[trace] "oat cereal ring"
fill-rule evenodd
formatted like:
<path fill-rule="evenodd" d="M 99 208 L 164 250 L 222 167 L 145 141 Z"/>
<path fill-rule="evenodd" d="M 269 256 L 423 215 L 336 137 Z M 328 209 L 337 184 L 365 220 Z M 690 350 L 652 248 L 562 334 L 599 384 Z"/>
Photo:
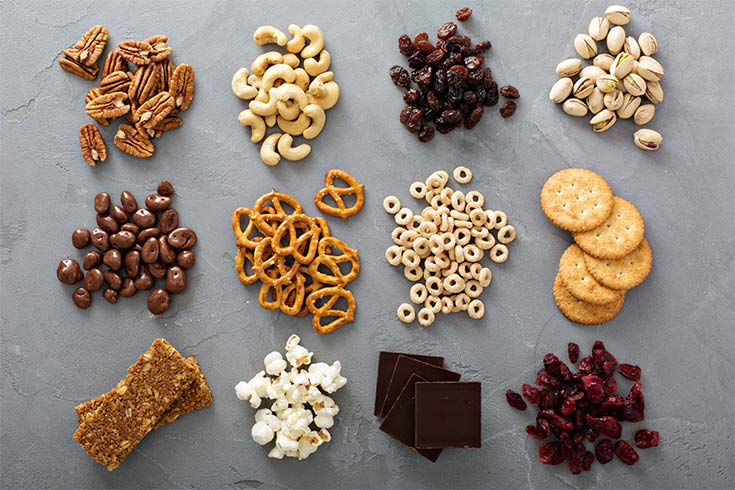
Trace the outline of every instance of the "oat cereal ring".
<path fill-rule="evenodd" d="M 471 181 L 473 176 L 471 171 L 466 167 L 462 166 L 458 166 L 453 170 L 453 174 L 454 180 L 460 184 L 467 184 Z"/>
<path fill-rule="evenodd" d="M 468 308 L 468 314 L 471 318 L 475 319 L 479 319 L 484 316 L 485 310 L 484 303 L 478 299 L 474 299 L 469 303 Z"/>
<path fill-rule="evenodd" d="M 464 262 L 460 264 L 459 264 L 457 272 L 461 277 L 467 281 L 473 279 L 473 277 L 471 271 L 471 266 L 472 264 L 468 262 Z"/>
<path fill-rule="evenodd" d="M 451 275 L 456 273 L 459 266 L 459 264 L 455 261 L 451 261 L 449 267 L 444 268 L 441 272 L 442 277 L 447 277 Z"/>
<path fill-rule="evenodd" d="M 454 230 L 455 240 L 457 244 L 462 246 L 467 245 L 470 241 L 472 237 L 471 231 L 469 228 L 461 227 Z"/>
<path fill-rule="evenodd" d="M 400 235 L 407 230 L 403 227 L 395 227 L 391 233 L 391 237 L 393 241 L 396 245 L 402 245 L 402 244 L 400 240 Z"/>
<path fill-rule="evenodd" d="M 385 256 L 386 260 L 390 265 L 397 266 L 401 263 L 402 259 L 402 255 L 404 250 L 404 248 L 398 245 L 392 245 L 386 249 Z"/>
<path fill-rule="evenodd" d="M 433 276 L 428 278 L 425 282 L 425 286 L 428 292 L 432 296 L 440 296 L 444 292 L 443 281 L 437 277 Z"/>
<path fill-rule="evenodd" d="M 432 325 L 435 319 L 435 315 L 433 311 L 427 308 L 422 308 L 418 313 L 417 318 L 418 316 L 418 321 L 421 326 L 426 327 Z"/>
<path fill-rule="evenodd" d="M 464 211 L 466 206 L 466 199 L 465 194 L 461 191 L 454 191 L 451 197 L 451 202 L 453 209 L 459 212 Z"/>
<path fill-rule="evenodd" d="M 454 302 L 452 298 L 448 296 L 441 297 L 442 303 L 441 311 L 443 314 L 447 314 L 451 313 L 454 307 Z"/>
<path fill-rule="evenodd" d="M 490 250 L 489 254 L 492 261 L 497 263 L 501 263 L 505 262 L 508 258 L 508 250 L 506 246 L 502 244 L 495 244 Z"/>
<path fill-rule="evenodd" d="M 421 263 L 421 259 L 416 252 L 412 249 L 407 249 L 403 251 L 401 262 L 408 267 L 416 267 Z"/>
<path fill-rule="evenodd" d="M 333 237 L 327 237 L 319 240 L 317 256 L 309 265 L 309 271 L 312 277 L 324 284 L 335 285 L 346 285 L 357 277 L 360 270 L 360 263 L 357 250 L 351 248 L 341 240 Z M 348 273 L 343 273 L 339 265 L 343 263 L 350 263 L 350 269 Z M 330 275 L 319 270 L 320 266 L 325 266 L 331 273 Z M 340 255 L 333 255 L 334 249 L 340 252 Z"/>
<path fill-rule="evenodd" d="M 400 321 L 404 323 L 411 323 L 415 320 L 416 316 L 414 308 L 411 304 L 406 303 L 402 303 L 397 310 L 397 316 Z"/>
<path fill-rule="evenodd" d="M 483 194 L 477 191 L 471 191 L 466 194 L 465 198 L 467 205 L 473 208 L 478 208 L 484 206 L 485 199 Z"/>
<path fill-rule="evenodd" d="M 481 285 L 477 280 L 472 279 L 467 281 L 466 280 L 464 292 L 468 297 L 473 298 L 473 299 L 479 297 L 482 293 L 484 288 Z"/>
<path fill-rule="evenodd" d="M 436 263 L 440 270 L 443 270 L 451 266 L 450 265 L 451 261 L 446 253 L 443 253 L 439 255 L 435 255 L 434 259 Z"/>
<path fill-rule="evenodd" d="M 428 190 L 426 184 L 422 182 L 416 182 L 412 183 L 409 189 L 409 192 L 412 197 L 419 199 L 425 198 Z"/>
<path fill-rule="evenodd" d="M 469 296 L 464 293 L 459 293 L 454 298 L 454 309 L 461 311 L 467 311 L 469 305 L 471 301 Z"/>
<path fill-rule="evenodd" d="M 449 250 L 453 249 L 456 245 L 456 238 L 454 234 L 450 232 L 444 232 L 440 237 L 444 250 Z"/>
<path fill-rule="evenodd" d="M 497 240 L 502 244 L 506 244 L 510 243 L 516 239 L 516 233 L 515 228 L 511 225 L 506 225 L 498 230 L 497 235 Z"/>
<path fill-rule="evenodd" d="M 442 204 L 441 196 L 437 194 L 435 194 L 430 201 L 430 204 L 433 209 L 437 210 Z"/>
<path fill-rule="evenodd" d="M 401 204 L 399 199 L 395 196 L 392 195 L 387 197 L 383 201 L 383 207 L 386 212 L 390 214 L 396 214 L 401 208 Z"/>
<path fill-rule="evenodd" d="M 462 246 L 460 245 L 456 245 L 454 249 L 453 248 L 454 256 L 453 260 L 458 263 L 462 263 L 465 261 L 464 250 Z"/>
<path fill-rule="evenodd" d="M 490 250 L 496 244 L 496 240 L 494 236 L 488 232 L 485 237 L 479 237 L 475 238 L 475 245 L 482 250 Z M 488 231 L 487 229 L 484 230 Z"/>
<path fill-rule="evenodd" d="M 414 241 L 412 245 L 413 250 L 417 253 L 420 258 L 424 258 L 428 257 L 431 253 L 430 245 L 428 239 L 422 236 L 418 236 Z"/>
<path fill-rule="evenodd" d="M 424 219 L 422 216 L 418 215 L 414 215 L 406 228 L 416 231 L 420 226 L 423 223 Z"/>
<path fill-rule="evenodd" d="M 484 251 L 476 245 L 469 244 L 464 247 L 464 252 L 463 250 L 465 260 L 469 262 L 474 263 L 479 262 L 484 256 Z"/>
<path fill-rule="evenodd" d="M 434 313 L 437 314 L 441 312 L 442 304 L 441 298 L 437 296 L 428 296 L 424 304 L 424 306 L 430 310 Z"/>
<path fill-rule="evenodd" d="M 411 209 L 406 207 L 403 207 L 396 213 L 394 218 L 397 225 L 406 226 L 411 221 L 413 217 L 413 213 Z"/>
<path fill-rule="evenodd" d="M 432 234 L 429 239 L 429 247 L 431 252 L 435 255 L 439 255 L 444 252 L 444 247 L 441 236 L 437 234 Z"/>
<path fill-rule="evenodd" d="M 423 275 L 423 269 L 417 266 L 415 267 L 404 267 L 404 275 L 409 281 L 416 282 L 422 279 Z"/>
<path fill-rule="evenodd" d="M 305 214 L 293 214 L 286 217 L 283 222 L 279 225 L 272 239 L 272 246 L 275 253 L 282 256 L 289 255 L 293 256 L 295 260 L 302 264 L 307 265 L 313 261 L 317 253 L 317 249 L 320 239 L 320 228 L 311 217 Z M 288 238 L 288 244 L 284 247 L 282 242 L 284 238 Z M 305 247 L 305 252 L 300 250 Z M 301 232 L 300 236 L 297 232 Z"/>
<path fill-rule="evenodd" d="M 464 290 L 465 286 L 465 281 L 462 277 L 457 274 L 453 273 L 445 277 L 443 282 L 443 286 L 445 291 L 451 294 L 455 294 L 460 292 Z"/>
<path fill-rule="evenodd" d="M 495 211 L 494 214 L 494 228 L 498 230 L 499 230 L 507 225 L 507 217 L 505 213 L 501 211 Z"/>
<path fill-rule="evenodd" d="M 299 262 L 294 261 L 292 265 L 287 265 L 284 257 L 276 254 L 272 248 L 272 237 L 266 237 L 258 243 L 253 255 L 253 270 L 261 281 L 268 285 L 275 286 L 279 286 L 290 281 L 298 271 Z"/>
<path fill-rule="evenodd" d="M 359 183 L 353 176 L 343 170 L 337 169 L 330 169 L 325 176 L 325 187 L 318 191 L 314 198 L 314 202 L 317 208 L 322 212 L 329 215 L 342 218 L 344 220 L 358 213 L 364 207 L 364 185 Z M 343 196 L 355 195 L 355 203 L 349 207 L 344 204 Z M 336 206 L 330 205 L 324 202 L 324 198 L 328 196 L 332 198 Z M 345 187 L 337 186 L 333 185 L 335 180 L 339 180 L 348 185 Z"/>
<path fill-rule="evenodd" d="M 442 170 L 438 170 L 431 174 L 436 177 L 442 182 L 442 186 L 444 186 L 448 183 L 449 179 L 449 175 L 446 171 Z"/>
<path fill-rule="evenodd" d="M 484 226 L 487 221 L 487 215 L 483 209 L 479 208 L 474 208 L 470 213 L 469 218 L 473 225 L 480 227 Z"/>
<path fill-rule="evenodd" d="M 410 298 L 413 303 L 417 304 L 421 304 L 425 302 L 429 295 L 427 289 L 425 285 L 420 283 L 417 283 L 412 286 L 410 290 Z"/>
<path fill-rule="evenodd" d="M 473 238 L 485 238 L 490 234 L 490 230 L 486 227 L 474 227 L 470 229 L 470 232 Z"/>
<path fill-rule="evenodd" d="M 414 230 L 410 230 L 404 229 L 404 231 L 400 234 L 399 239 L 401 245 L 407 248 L 412 247 L 415 240 L 419 237 L 418 233 Z"/>
<path fill-rule="evenodd" d="M 450 216 L 456 221 L 469 221 L 470 217 L 470 215 L 466 213 L 459 211 L 453 208 L 450 212 Z"/>
<path fill-rule="evenodd" d="M 483 268 L 481 264 L 477 263 L 474 263 L 470 265 L 470 272 L 472 276 L 473 279 L 478 279 L 480 273 L 482 269 Z"/>
<path fill-rule="evenodd" d="M 241 282 L 246 285 L 253 284 L 258 281 L 258 276 L 254 271 L 250 274 L 247 273 L 248 265 L 249 264 L 252 271 L 253 263 L 253 251 L 245 248 L 238 248 L 238 251 L 235 264 L 238 277 Z"/>
<path fill-rule="evenodd" d="M 437 272 L 440 270 L 438 266 L 435 261 L 435 257 L 433 256 L 428 256 L 424 262 L 424 267 L 426 271 L 433 272 Z"/>
<path fill-rule="evenodd" d="M 356 308 L 354 297 L 351 292 L 340 286 L 333 286 L 320 289 L 310 294 L 306 300 L 307 307 L 312 314 L 312 324 L 315 331 L 320 334 L 327 334 L 354 320 L 354 316 Z M 334 308 L 340 298 L 344 298 L 347 304 L 345 310 Z M 322 318 L 335 318 L 330 322 L 323 325 Z M 317 302 L 326 297 L 330 297 L 322 304 L 317 306 Z"/>
<path fill-rule="evenodd" d="M 482 268 L 477 276 L 477 279 L 481 286 L 485 288 L 489 287 L 492 281 L 492 272 L 488 267 Z"/>

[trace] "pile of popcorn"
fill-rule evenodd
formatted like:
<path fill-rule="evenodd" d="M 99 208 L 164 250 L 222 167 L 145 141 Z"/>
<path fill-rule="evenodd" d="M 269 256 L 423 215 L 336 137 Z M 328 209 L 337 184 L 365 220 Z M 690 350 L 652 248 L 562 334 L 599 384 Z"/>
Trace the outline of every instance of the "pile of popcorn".
<path fill-rule="evenodd" d="M 266 445 L 275 438 L 275 446 L 267 456 L 273 458 L 296 457 L 300 460 L 305 459 L 332 438 L 328 430 L 334 425 L 334 418 L 340 411 L 334 400 L 324 393 L 332 394 L 345 385 L 348 380 L 341 375 L 341 362 L 335 361 L 331 366 L 322 362 L 311 364 L 313 354 L 300 344 L 300 337 L 291 334 L 286 344 L 286 359 L 277 351 L 272 352 L 264 357 L 265 371 L 260 371 L 248 382 L 241 381 L 235 388 L 239 400 L 249 401 L 252 408 L 259 409 L 264 398 L 273 400 L 271 407 L 258 410 L 255 415 L 255 423 L 251 431 L 252 439 L 260 445 Z"/>

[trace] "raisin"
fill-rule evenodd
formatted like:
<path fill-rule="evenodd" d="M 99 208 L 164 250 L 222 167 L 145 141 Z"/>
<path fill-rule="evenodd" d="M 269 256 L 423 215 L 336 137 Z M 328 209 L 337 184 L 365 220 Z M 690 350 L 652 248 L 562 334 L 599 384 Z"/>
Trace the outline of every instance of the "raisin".
<path fill-rule="evenodd" d="M 423 142 L 427 142 L 432 140 L 434 136 L 435 132 L 434 128 L 426 123 L 418 132 L 418 137 L 419 141 Z"/>
<path fill-rule="evenodd" d="M 407 90 L 404 94 L 403 98 L 404 102 L 408 105 L 416 105 L 420 102 L 421 98 L 421 93 L 417 90 L 412 88 L 412 89 Z"/>
<path fill-rule="evenodd" d="M 415 109 L 410 115 L 406 124 L 406 126 L 411 133 L 418 133 L 423 125 L 423 116 L 420 110 Z"/>
<path fill-rule="evenodd" d="M 638 462 L 639 458 L 638 454 L 632 446 L 626 442 L 622 440 L 618 440 L 615 444 L 614 448 L 614 452 L 622 462 L 628 465 L 632 465 Z"/>
<path fill-rule="evenodd" d="M 446 54 L 445 50 L 440 49 L 436 49 L 430 53 L 426 57 L 426 63 L 430 65 L 434 65 L 443 59 Z"/>
<path fill-rule="evenodd" d="M 429 108 L 436 113 L 441 113 L 443 105 L 433 90 L 430 90 L 426 96 L 426 103 Z"/>
<path fill-rule="evenodd" d="M 463 81 L 467 80 L 469 73 L 468 69 L 465 67 L 461 65 L 455 65 L 448 70 L 448 75 L 451 73 L 455 75 L 462 81 Z"/>
<path fill-rule="evenodd" d="M 598 461 L 602 464 L 606 464 L 612 461 L 614 455 L 613 448 L 613 442 L 609 439 L 602 439 L 595 447 L 595 454 Z"/>
<path fill-rule="evenodd" d="M 467 20 L 472 14 L 472 10 L 470 8 L 466 7 L 457 11 L 455 15 L 458 21 L 463 22 Z"/>
<path fill-rule="evenodd" d="M 436 127 L 436 131 L 437 131 L 441 134 L 446 134 L 452 131 L 457 128 L 457 124 L 450 124 L 443 122 L 441 122 L 437 120 Z"/>
<path fill-rule="evenodd" d="M 428 66 L 424 66 L 424 67 L 414 72 L 411 77 L 415 83 L 422 85 L 428 86 L 431 84 L 432 76 L 432 67 Z"/>
<path fill-rule="evenodd" d="M 413 69 L 417 69 L 421 68 L 426 65 L 426 57 L 424 53 L 420 51 L 417 51 L 411 55 L 408 59 L 408 63 L 409 67 Z"/>
<path fill-rule="evenodd" d="M 463 102 L 467 105 L 472 106 L 476 105 L 477 101 L 477 97 L 476 93 L 470 90 L 464 92 L 463 98 Z"/>
<path fill-rule="evenodd" d="M 435 71 L 434 80 L 434 90 L 439 94 L 445 94 L 447 87 L 447 74 L 445 70 L 439 69 Z"/>
<path fill-rule="evenodd" d="M 405 56 L 409 56 L 413 54 L 414 50 L 411 39 L 408 35 L 404 34 L 398 38 L 398 44 L 399 52 Z"/>
<path fill-rule="evenodd" d="M 392 66 L 389 71 L 389 74 L 394 85 L 401 87 L 408 87 L 410 84 L 410 76 L 408 72 L 404 67 L 398 65 Z"/>
<path fill-rule="evenodd" d="M 409 117 L 415 109 L 414 107 L 406 106 L 401 111 L 399 119 L 402 125 L 406 125 L 408 121 Z"/>
<path fill-rule="evenodd" d="M 464 64 L 468 70 L 472 71 L 476 70 L 481 66 L 482 62 L 482 60 L 476 56 L 469 56 L 464 59 Z"/>
<path fill-rule="evenodd" d="M 467 129 L 471 129 L 475 127 L 479 122 L 484 114 L 484 110 L 482 106 L 477 106 L 465 117 L 464 122 L 464 127 Z"/>
<path fill-rule="evenodd" d="M 437 38 L 445 40 L 455 35 L 457 31 L 457 25 L 453 22 L 450 21 L 443 24 L 438 28 L 437 33 Z"/>
<path fill-rule="evenodd" d="M 620 364 L 618 367 L 618 372 L 624 377 L 633 381 L 640 381 L 641 372 L 641 368 L 635 365 L 627 364 Z"/>
<path fill-rule="evenodd" d="M 491 81 L 487 93 L 484 104 L 487 106 L 493 106 L 497 104 L 499 100 L 499 96 L 497 84 L 495 81 Z"/>
<path fill-rule="evenodd" d="M 426 55 L 431 52 L 435 49 L 434 45 L 428 40 L 428 34 L 425 32 L 419 32 L 414 38 L 412 44 L 413 48 L 421 52 Z"/>
<path fill-rule="evenodd" d="M 461 114 L 458 110 L 451 109 L 447 110 L 444 110 L 441 114 L 442 119 L 447 123 L 452 125 L 459 124 L 463 118 Z"/>
<path fill-rule="evenodd" d="M 517 88 L 511 85 L 503 85 L 500 89 L 500 94 L 504 97 L 510 99 L 517 99 L 521 96 Z"/>
<path fill-rule="evenodd" d="M 516 109 L 516 104 L 511 100 L 512 101 L 507 101 L 499 110 L 500 113 L 503 118 L 507 118 L 513 115 Z"/>
<path fill-rule="evenodd" d="M 519 410 L 526 410 L 527 406 L 525 402 L 519 394 L 511 390 L 507 390 L 505 394 L 507 402 L 510 406 Z"/>
<path fill-rule="evenodd" d="M 576 364 L 579 357 L 580 349 L 578 345 L 578 344 L 571 342 L 568 345 L 568 356 L 571 363 Z"/>
<path fill-rule="evenodd" d="M 636 432 L 634 438 L 636 447 L 643 449 L 643 448 L 658 447 L 659 435 L 658 431 L 653 431 L 645 429 L 641 429 Z"/>

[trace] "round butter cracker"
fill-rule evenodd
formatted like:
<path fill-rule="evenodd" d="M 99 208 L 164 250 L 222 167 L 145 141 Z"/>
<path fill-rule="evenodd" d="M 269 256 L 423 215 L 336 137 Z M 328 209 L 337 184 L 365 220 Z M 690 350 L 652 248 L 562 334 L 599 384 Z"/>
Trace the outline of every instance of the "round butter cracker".
<path fill-rule="evenodd" d="M 652 252 L 648 242 L 644 237 L 640 244 L 633 252 L 619 259 L 601 259 L 585 254 L 584 258 L 587 270 L 599 283 L 609 288 L 618 289 L 629 289 L 637 286 L 643 282 L 650 272 L 652 265 Z"/>
<path fill-rule="evenodd" d="M 600 324 L 610 320 L 620 311 L 624 302 L 624 295 L 622 295 L 618 301 L 604 305 L 595 305 L 581 301 L 576 298 L 565 288 L 563 283 L 559 274 L 557 274 L 553 288 L 553 292 L 556 304 L 562 313 L 570 320 L 576 323 L 587 325 L 591 325 Z"/>
<path fill-rule="evenodd" d="M 631 253 L 640 245 L 644 235 L 644 222 L 640 214 L 634 205 L 619 196 L 615 196 L 613 210 L 609 217 L 597 228 L 584 232 L 575 232 L 573 236 L 575 241 L 585 253 L 603 259 L 619 259 Z"/>
<path fill-rule="evenodd" d="M 594 229 L 602 224 L 609 217 L 613 207 L 613 193 L 606 181 L 599 175 L 589 170 L 580 168 L 569 168 L 557 172 L 548 179 L 541 190 L 540 201 L 543 212 L 553 223 L 563 229 L 573 232 L 581 232 Z"/>
<path fill-rule="evenodd" d="M 578 299 L 587 303 L 601 305 L 618 302 L 625 293 L 624 291 L 609 288 L 599 283 L 588 271 L 585 264 L 584 252 L 575 244 L 571 244 L 561 257 L 559 265 L 559 275 L 564 285 L 568 292 Z"/>

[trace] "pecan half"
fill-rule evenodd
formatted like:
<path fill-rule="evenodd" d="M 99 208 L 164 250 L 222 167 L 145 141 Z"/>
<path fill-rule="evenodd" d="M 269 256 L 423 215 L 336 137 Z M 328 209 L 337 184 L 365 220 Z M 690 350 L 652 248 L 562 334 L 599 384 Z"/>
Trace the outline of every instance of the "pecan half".
<path fill-rule="evenodd" d="M 103 65 L 101 77 L 104 78 L 110 74 L 117 71 L 129 72 L 129 67 L 128 63 L 122 56 L 119 49 L 115 49 L 108 53 L 108 54 Z"/>
<path fill-rule="evenodd" d="M 87 66 L 81 64 L 69 58 L 59 58 L 58 62 L 63 70 L 87 80 L 95 80 L 99 71 L 99 67 L 97 65 Z"/>
<path fill-rule="evenodd" d="M 104 77 L 101 81 L 99 87 L 103 94 L 115 92 L 121 92 L 128 93 L 131 82 L 128 72 L 123 71 L 115 71 Z"/>
<path fill-rule="evenodd" d="M 158 72 L 158 91 L 168 91 L 171 78 L 173 77 L 175 66 L 170 58 L 166 58 L 166 59 L 160 62 L 156 63 L 156 67 Z"/>
<path fill-rule="evenodd" d="M 173 97 L 167 92 L 161 92 L 148 100 L 137 109 L 135 114 L 138 121 L 145 129 L 153 128 L 167 116 L 168 116 L 175 107 L 175 103 Z"/>
<path fill-rule="evenodd" d="M 100 96 L 104 95 L 101 90 L 97 87 L 93 87 L 88 90 L 85 96 L 85 105 Z M 98 123 L 104 126 L 109 126 L 109 120 L 105 118 L 94 118 Z"/>
<path fill-rule="evenodd" d="M 156 35 L 144 40 L 152 47 L 149 57 L 152 62 L 159 62 L 169 57 L 170 53 L 172 52 L 172 48 L 166 44 L 168 40 L 167 36 L 163 35 Z"/>
<path fill-rule="evenodd" d="M 134 128 L 126 124 L 121 124 L 114 138 L 114 143 L 117 148 L 130 155 L 140 158 L 150 158 L 154 151 L 154 146 L 146 135 L 140 133 Z"/>
<path fill-rule="evenodd" d="M 103 95 L 94 99 L 86 105 L 86 111 L 88 115 L 94 118 L 117 118 L 127 113 L 130 109 L 130 105 L 126 103 L 128 99 L 128 95 L 123 92 L 115 92 Z"/>
<path fill-rule="evenodd" d="M 147 41 L 139 41 L 129 40 L 121 43 L 120 42 L 119 49 L 121 56 L 131 63 L 138 65 L 147 65 L 151 63 L 150 55 L 153 48 Z"/>
<path fill-rule="evenodd" d="M 156 93 L 159 73 L 155 65 L 154 64 L 143 66 L 138 68 L 133 75 L 132 82 L 129 88 L 128 93 L 130 100 L 141 104 L 145 102 Z"/>
<path fill-rule="evenodd" d="M 104 50 L 108 37 L 108 32 L 106 28 L 100 25 L 95 25 L 87 31 L 79 41 L 71 48 L 64 50 L 66 57 L 86 66 L 91 66 L 95 64 L 97 60 Z"/>
<path fill-rule="evenodd" d="M 174 98 L 176 102 L 176 107 L 182 110 L 186 110 L 191 103 L 193 98 L 195 74 L 193 68 L 187 64 L 182 64 L 177 66 L 171 79 L 170 83 L 169 92 Z"/>
<path fill-rule="evenodd" d="M 168 116 L 160 121 L 160 122 L 153 127 L 154 130 L 163 132 L 168 131 L 179 128 L 183 124 L 183 120 L 181 118 L 174 116 Z"/>
<path fill-rule="evenodd" d="M 88 123 L 80 127 L 79 140 L 83 158 L 84 158 L 85 162 L 92 166 L 96 166 L 98 161 L 105 161 L 107 157 L 107 150 L 98 128 L 92 123 Z"/>

